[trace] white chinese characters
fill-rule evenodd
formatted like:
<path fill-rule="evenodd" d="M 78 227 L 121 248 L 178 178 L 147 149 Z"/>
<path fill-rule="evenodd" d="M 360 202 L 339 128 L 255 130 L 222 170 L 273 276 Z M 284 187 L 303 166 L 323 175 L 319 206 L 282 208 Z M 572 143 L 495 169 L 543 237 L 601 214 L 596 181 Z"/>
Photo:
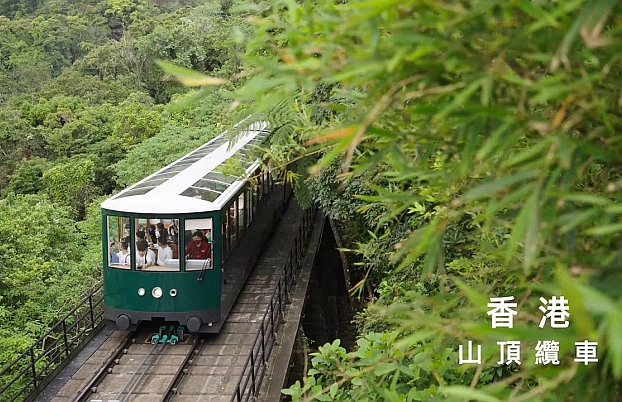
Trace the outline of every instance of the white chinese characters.
<path fill-rule="evenodd" d="M 459 364 L 471 363 L 480 364 L 481 364 L 481 345 L 477 345 L 477 357 L 474 359 L 472 355 L 472 341 L 468 341 L 468 355 L 466 359 L 464 359 L 463 354 L 463 345 L 459 345 Z"/>
<path fill-rule="evenodd" d="M 536 347 L 536 357 L 535 364 L 539 364 L 546 365 L 548 364 L 559 365 L 560 363 L 558 359 L 559 347 L 559 342 L 553 341 L 538 341 Z"/>
<path fill-rule="evenodd" d="M 486 306 L 494 308 L 486 313 L 492 317 L 492 328 L 513 328 L 513 317 L 518 313 L 511 308 L 517 308 L 517 303 L 507 303 L 515 298 L 512 296 L 509 297 L 494 297 L 490 298 L 490 303 Z"/>
<path fill-rule="evenodd" d="M 538 309 L 543 313 L 538 327 L 543 329 L 548 319 L 551 328 L 569 328 L 569 311 L 568 300 L 562 296 L 554 296 L 549 299 L 542 297 L 538 298 L 542 304 Z M 516 309 L 518 306 L 513 295 L 508 297 L 491 297 L 487 307 L 491 309 L 486 314 L 492 318 L 492 328 L 508 328 L 513 329 L 513 320 L 517 313 Z M 537 341 L 535 348 L 535 365 L 559 365 L 560 342 L 553 340 Z M 498 341 L 500 359 L 496 364 L 521 364 L 521 341 Z M 586 364 L 598 362 L 597 353 L 598 342 L 585 341 L 575 342 L 575 362 Z M 482 364 L 481 356 L 482 350 L 482 345 L 477 345 L 477 355 L 473 357 L 473 342 L 468 340 L 467 357 L 464 356 L 463 345 L 459 345 L 459 364 Z"/>
<path fill-rule="evenodd" d="M 568 300 L 562 296 L 558 298 L 554 295 L 551 299 L 547 300 L 543 297 L 539 299 L 544 305 L 539 307 L 539 310 L 544 313 L 539 325 L 540 328 L 544 328 L 545 323 L 547 318 L 550 319 L 551 328 L 568 328 L 569 324 L 568 317 L 569 319 L 569 311 Z"/>
<path fill-rule="evenodd" d="M 583 363 L 587 365 L 591 363 L 599 362 L 598 361 L 596 350 L 598 343 L 585 340 L 581 342 L 575 342 L 576 350 L 575 362 Z"/>
<path fill-rule="evenodd" d="M 500 359 L 496 364 L 509 364 L 514 362 L 520 365 L 521 364 L 520 357 L 520 341 L 508 341 L 506 342 L 496 342 L 500 347 Z M 505 356 L 507 360 L 504 359 L 504 354 Z"/>

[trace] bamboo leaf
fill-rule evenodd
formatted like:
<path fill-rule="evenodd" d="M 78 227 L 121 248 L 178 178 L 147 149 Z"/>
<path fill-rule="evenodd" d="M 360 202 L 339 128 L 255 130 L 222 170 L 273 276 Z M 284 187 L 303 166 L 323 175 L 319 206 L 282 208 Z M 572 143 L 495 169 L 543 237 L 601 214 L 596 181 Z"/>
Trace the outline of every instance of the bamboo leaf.
<path fill-rule="evenodd" d="M 515 256 L 520 243 L 524 240 L 529 222 L 529 217 L 531 209 L 535 208 L 535 203 L 536 197 L 532 196 L 529 199 L 522 208 L 517 218 L 509 239 L 507 243 L 507 249 L 505 259 L 505 263 L 507 266 Z"/>
<path fill-rule="evenodd" d="M 477 186 L 465 193 L 462 197 L 462 201 L 471 201 L 482 198 L 495 196 L 498 192 L 507 190 L 510 187 L 523 181 L 534 178 L 539 176 L 540 172 L 536 171 L 529 171 L 525 172 L 521 172 L 510 176 L 503 176 L 492 181 Z"/>
<path fill-rule="evenodd" d="M 612 204 L 611 200 L 605 197 L 601 196 L 597 196 L 589 194 L 563 194 L 562 199 L 566 201 L 570 201 L 587 204 L 597 205 L 602 206 L 606 206 Z"/>
<path fill-rule="evenodd" d="M 527 228 L 524 249 L 523 270 L 526 275 L 528 273 L 539 251 L 538 243 L 538 239 L 540 223 L 539 214 L 540 208 L 540 188 L 538 187 L 536 191 L 534 191 L 531 198 L 525 206 L 525 207 L 530 206 L 529 217 L 529 222 Z"/>
<path fill-rule="evenodd" d="M 447 387 L 440 387 L 439 393 L 457 398 L 461 398 L 461 402 L 464 399 L 485 402 L 502 402 L 502 401 L 482 391 L 474 389 L 464 386 L 449 386 Z"/>
<path fill-rule="evenodd" d="M 563 295 L 568 301 L 571 325 L 576 328 L 576 332 L 583 338 L 588 338 L 592 333 L 594 329 L 594 325 L 591 314 L 587 310 L 584 301 L 584 296 L 579 288 L 569 274 L 567 268 L 560 263 L 557 263 L 555 273 L 555 281 L 558 285 Z"/>
<path fill-rule="evenodd" d="M 464 293 L 471 304 L 473 306 L 480 311 L 487 311 L 487 306 L 490 300 L 485 297 L 480 292 L 476 291 L 461 281 L 456 278 L 451 279 L 457 287 Z"/>
<path fill-rule="evenodd" d="M 183 85 L 190 86 L 214 86 L 223 84 L 227 82 L 227 80 L 213 77 L 209 77 L 193 70 L 175 65 L 171 63 L 159 60 L 155 62 L 167 73 L 171 75 L 173 79 L 179 82 Z"/>
<path fill-rule="evenodd" d="M 583 211 L 578 212 L 574 211 L 565 215 L 560 216 L 558 220 L 558 224 L 564 224 L 560 228 L 560 233 L 564 234 L 575 228 L 577 226 L 595 217 L 600 213 L 599 209 L 594 208 Z"/>
<path fill-rule="evenodd" d="M 622 314 L 619 309 L 612 309 L 606 317 L 608 345 L 608 351 L 610 358 L 610 363 L 613 376 L 618 380 L 622 378 Z"/>
<path fill-rule="evenodd" d="M 528 32 L 532 33 L 538 30 L 545 23 L 553 27 L 558 28 L 560 24 L 556 20 L 552 15 L 544 11 L 541 7 L 534 3 L 529 1 L 522 0 L 518 3 L 518 7 L 523 11 L 533 17 L 537 22 L 533 24 L 528 28 Z"/>
<path fill-rule="evenodd" d="M 546 139 L 538 142 L 529 148 L 512 157 L 504 163 L 502 164 L 502 168 L 507 169 L 517 166 L 535 157 L 551 147 L 551 139 Z"/>
<path fill-rule="evenodd" d="M 603 315 L 609 314 L 609 312 L 618 308 L 615 302 L 611 298 L 597 290 L 593 288 L 581 285 L 577 285 L 583 297 L 586 309 L 592 314 Z"/>
<path fill-rule="evenodd" d="M 483 83 L 484 79 L 480 79 L 473 82 L 463 90 L 458 93 L 450 104 L 444 108 L 439 113 L 434 116 L 434 120 L 438 122 L 439 121 L 444 119 L 452 112 L 459 107 L 464 104 L 467 99 L 477 91 Z"/>
<path fill-rule="evenodd" d="M 586 234 L 597 236 L 601 236 L 608 235 L 620 232 L 622 232 L 622 223 L 611 224 L 603 225 L 591 228 L 585 231 Z"/>
<path fill-rule="evenodd" d="M 508 132 L 513 125 L 514 125 L 514 121 L 509 120 L 504 122 L 501 126 L 494 131 L 490 137 L 479 150 L 475 157 L 477 161 L 482 161 L 488 157 L 498 149 L 504 143 L 513 143 L 515 139 L 510 136 L 508 139 Z M 517 136 L 516 132 L 513 136 Z"/>

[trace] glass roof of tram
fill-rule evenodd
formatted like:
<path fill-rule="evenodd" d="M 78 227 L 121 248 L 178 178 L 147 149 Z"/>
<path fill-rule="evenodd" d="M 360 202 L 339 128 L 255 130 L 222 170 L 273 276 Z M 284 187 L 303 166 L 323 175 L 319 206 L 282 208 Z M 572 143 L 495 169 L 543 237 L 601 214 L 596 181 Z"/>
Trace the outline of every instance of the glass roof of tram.
<path fill-rule="evenodd" d="M 228 175 L 218 172 L 224 167 L 224 163 L 218 166 L 212 171 L 207 174 L 185 190 L 179 195 L 197 198 L 206 201 L 213 202 L 233 184 L 241 178 Z M 247 157 L 252 154 L 252 150 L 260 144 L 265 139 L 268 131 L 259 135 L 249 142 L 237 152 L 234 156 L 238 156 L 244 170 L 248 169 L 255 161 Z"/>
<path fill-rule="evenodd" d="M 130 190 L 116 197 L 121 198 L 146 194 L 155 188 L 176 176 L 183 174 L 184 171 L 228 142 L 228 138 L 223 134 L 179 160 L 153 177 L 139 184 Z M 213 202 L 233 184 L 241 178 L 221 173 L 226 161 L 217 166 L 196 182 L 182 191 L 180 195 L 190 197 L 197 198 L 206 201 Z M 251 158 L 253 155 L 253 149 L 260 145 L 270 132 L 266 130 L 261 130 L 263 131 L 246 144 L 235 153 L 231 158 L 237 158 L 245 170 L 249 168 L 256 160 Z"/>

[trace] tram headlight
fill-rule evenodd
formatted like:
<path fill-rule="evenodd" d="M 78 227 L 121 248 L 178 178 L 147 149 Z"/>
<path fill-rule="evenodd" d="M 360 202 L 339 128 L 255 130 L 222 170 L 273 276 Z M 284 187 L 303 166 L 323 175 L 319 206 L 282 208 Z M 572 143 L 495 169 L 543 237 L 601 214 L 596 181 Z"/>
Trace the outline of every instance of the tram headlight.
<path fill-rule="evenodd" d="M 171 297 L 175 297 L 177 294 L 177 290 L 175 289 L 171 289 L 169 293 Z"/>
<path fill-rule="evenodd" d="M 144 296 L 145 294 L 145 290 L 144 288 L 140 288 L 138 291 L 138 295 L 140 296 Z"/>
<path fill-rule="evenodd" d="M 154 287 L 152 291 L 152 296 L 155 298 L 159 298 L 161 297 L 163 293 L 161 288 L 159 287 Z"/>

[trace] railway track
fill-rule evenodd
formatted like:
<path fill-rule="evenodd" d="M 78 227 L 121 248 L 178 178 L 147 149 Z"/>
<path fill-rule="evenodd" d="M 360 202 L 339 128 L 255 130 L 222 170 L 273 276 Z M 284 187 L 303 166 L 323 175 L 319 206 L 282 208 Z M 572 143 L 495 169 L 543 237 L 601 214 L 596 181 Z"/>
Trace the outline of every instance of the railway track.
<path fill-rule="evenodd" d="M 78 395 L 76 402 L 114 402 L 167 401 L 176 390 L 176 386 L 187 371 L 187 366 L 202 344 L 202 339 L 197 335 L 188 334 L 176 344 L 152 342 L 153 332 L 147 331 L 130 333 L 117 351 L 107 360 Z"/>
<path fill-rule="evenodd" d="M 282 225 L 275 235 L 269 247 L 261 258 L 239 296 L 219 334 L 187 334 L 175 345 L 165 344 L 152 345 L 151 338 L 156 327 L 143 328 L 126 335 L 124 339 L 118 336 L 112 353 L 108 352 L 100 365 L 96 362 L 100 359 L 94 354 L 91 369 L 81 370 L 49 402 L 77 401 L 82 402 L 127 402 L 158 401 L 193 402 L 198 400 L 213 402 L 251 401 L 263 378 L 275 335 L 286 300 L 288 278 L 294 272 L 306 243 L 300 237 L 303 211 L 296 209 L 283 219 Z"/>

